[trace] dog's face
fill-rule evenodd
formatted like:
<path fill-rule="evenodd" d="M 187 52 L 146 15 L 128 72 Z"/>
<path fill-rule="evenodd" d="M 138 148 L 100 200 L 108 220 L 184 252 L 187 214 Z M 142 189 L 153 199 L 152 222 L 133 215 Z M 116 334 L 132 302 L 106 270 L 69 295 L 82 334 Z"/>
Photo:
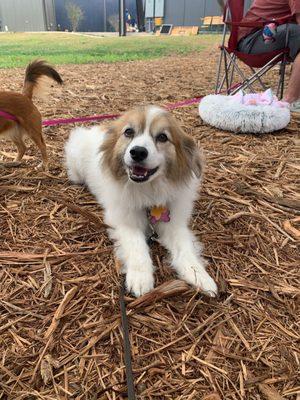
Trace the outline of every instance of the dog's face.
<path fill-rule="evenodd" d="M 109 168 L 116 179 L 128 179 L 138 184 L 152 181 L 163 175 L 168 179 L 174 182 L 187 179 L 193 173 L 199 178 L 202 170 L 202 162 L 198 148 L 192 139 L 184 133 L 172 116 L 166 111 L 160 108 L 153 106 L 135 109 L 126 113 L 110 126 L 108 130 L 107 137 L 100 150 L 103 151 L 104 166 Z"/>

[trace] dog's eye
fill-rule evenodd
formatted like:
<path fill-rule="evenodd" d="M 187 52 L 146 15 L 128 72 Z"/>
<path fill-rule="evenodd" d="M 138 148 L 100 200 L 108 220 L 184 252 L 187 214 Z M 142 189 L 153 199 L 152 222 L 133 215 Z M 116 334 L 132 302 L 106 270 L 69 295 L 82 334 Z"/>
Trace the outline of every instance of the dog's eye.
<path fill-rule="evenodd" d="M 133 137 L 135 132 L 133 128 L 128 128 L 124 131 L 124 135 L 129 138 Z"/>
<path fill-rule="evenodd" d="M 164 142 L 168 141 L 168 138 L 166 134 L 165 133 L 161 133 L 156 136 L 156 141 L 160 142 Z"/>

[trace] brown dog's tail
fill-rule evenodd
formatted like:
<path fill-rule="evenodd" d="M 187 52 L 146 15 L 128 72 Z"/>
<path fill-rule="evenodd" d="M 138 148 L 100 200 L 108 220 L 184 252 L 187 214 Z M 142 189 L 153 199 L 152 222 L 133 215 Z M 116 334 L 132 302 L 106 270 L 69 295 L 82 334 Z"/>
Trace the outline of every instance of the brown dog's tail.
<path fill-rule="evenodd" d="M 43 97 L 48 92 L 49 84 L 49 79 L 56 82 L 61 85 L 64 82 L 59 74 L 52 66 L 48 65 L 45 61 L 41 60 L 35 60 L 27 66 L 26 70 L 23 90 L 23 94 L 32 100 L 33 95 L 39 97 Z"/>

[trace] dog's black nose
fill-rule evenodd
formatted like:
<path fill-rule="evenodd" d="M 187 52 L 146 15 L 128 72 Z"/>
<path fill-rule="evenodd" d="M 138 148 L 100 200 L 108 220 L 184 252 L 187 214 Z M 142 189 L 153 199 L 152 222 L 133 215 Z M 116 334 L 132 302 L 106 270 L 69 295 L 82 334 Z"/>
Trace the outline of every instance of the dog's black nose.
<path fill-rule="evenodd" d="M 134 161 L 139 162 L 140 162 L 146 159 L 148 155 L 148 152 L 146 148 L 144 147 L 138 146 L 134 146 L 130 151 L 131 157 Z"/>

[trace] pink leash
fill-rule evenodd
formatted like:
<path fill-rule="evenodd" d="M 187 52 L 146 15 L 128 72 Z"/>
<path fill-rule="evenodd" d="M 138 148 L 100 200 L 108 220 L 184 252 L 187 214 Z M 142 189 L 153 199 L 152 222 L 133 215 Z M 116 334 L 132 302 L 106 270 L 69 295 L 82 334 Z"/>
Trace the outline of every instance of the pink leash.
<path fill-rule="evenodd" d="M 65 118 L 48 120 L 44 120 L 42 123 L 43 126 L 54 126 L 58 125 L 75 123 L 84 122 L 97 121 L 113 119 L 119 117 L 119 114 L 100 114 L 102 115 L 89 116 L 69 118 Z M 201 101 L 202 97 L 198 97 L 174 103 L 167 104 L 165 107 L 167 110 L 171 110 L 195 104 Z M 4 111 L 0 111 L 0 116 L 8 120 L 17 121 L 17 118 L 13 115 Z"/>
<path fill-rule="evenodd" d="M 79 117 L 62 119 L 44 120 L 42 123 L 43 126 L 54 126 L 58 125 L 75 123 L 82 122 L 86 122 L 99 120 L 114 119 L 118 117 L 120 115 L 116 114 L 104 114 L 100 115 L 91 116 Z"/>
<path fill-rule="evenodd" d="M 44 120 L 42 123 L 43 126 L 53 126 L 65 124 L 69 124 L 81 122 L 99 121 L 104 120 L 114 119 L 120 116 L 117 114 L 100 114 L 102 115 L 86 116 L 82 117 L 66 118 L 48 120 Z M 204 96 L 188 99 L 174 103 L 171 103 L 164 106 L 167 110 L 172 110 L 183 107 L 189 106 L 197 103 L 201 101 Z M 17 121 L 17 118 L 13 115 L 4 111 L 0 111 L 0 116 L 8 120 Z M 239 83 L 234 85 L 229 89 L 234 89 L 240 85 Z"/>

